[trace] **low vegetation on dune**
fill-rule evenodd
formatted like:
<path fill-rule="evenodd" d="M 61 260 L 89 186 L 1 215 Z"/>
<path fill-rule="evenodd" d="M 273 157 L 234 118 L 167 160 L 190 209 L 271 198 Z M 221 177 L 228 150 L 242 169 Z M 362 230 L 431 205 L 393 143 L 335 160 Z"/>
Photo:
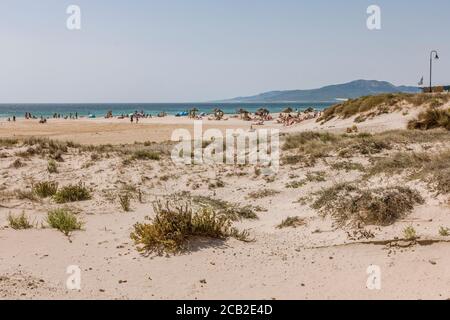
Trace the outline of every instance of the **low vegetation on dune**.
<path fill-rule="evenodd" d="M 341 161 L 333 163 L 329 166 L 333 169 L 339 171 L 343 170 L 347 172 L 352 171 L 359 171 L 363 172 L 365 171 L 365 167 L 362 164 L 349 161 Z"/>
<path fill-rule="evenodd" d="M 62 204 L 72 202 L 83 201 L 91 199 L 91 195 L 89 190 L 81 183 L 75 185 L 68 185 L 61 188 L 54 194 L 53 198 L 56 203 Z"/>
<path fill-rule="evenodd" d="M 33 192 L 39 197 L 42 198 L 47 198 L 52 196 L 56 194 L 58 188 L 58 184 L 56 182 L 50 181 L 45 181 L 34 184 L 32 187 Z"/>
<path fill-rule="evenodd" d="M 123 210 L 123 211 L 127 212 L 131 211 L 131 198 L 130 193 L 126 192 L 118 195 L 120 205 Z"/>
<path fill-rule="evenodd" d="M 341 183 L 319 192 L 317 200 L 313 203 L 312 207 L 320 212 L 322 216 L 330 215 L 336 222 L 338 226 L 355 225 L 377 225 L 386 226 L 405 216 L 412 211 L 415 205 L 424 203 L 424 200 L 418 192 L 407 187 L 402 187 L 398 186 L 372 189 L 360 189 L 357 185 L 350 183 Z"/>
<path fill-rule="evenodd" d="M 18 169 L 24 167 L 25 165 L 20 159 L 16 159 L 15 161 L 11 163 L 10 168 L 13 168 Z"/>
<path fill-rule="evenodd" d="M 128 161 L 137 160 L 159 160 L 164 155 L 170 155 L 173 142 L 158 143 L 138 143 L 123 145 L 114 145 L 110 144 L 100 145 L 83 145 L 68 141 L 62 141 L 39 137 L 32 137 L 24 139 L 10 139 L 4 138 L 0 139 L 0 146 L 9 148 L 14 147 L 28 148 L 19 152 L 18 156 L 24 158 L 36 155 L 47 157 L 51 160 L 59 162 L 64 161 L 63 156 L 71 152 L 74 153 L 91 152 L 91 161 L 96 161 L 102 158 L 102 154 L 116 153 L 121 156 L 126 156 Z M 51 173 L 57 173 L 57 168 L 56 164 L 49 162 L 48 171 Z"/>
<path fill-rule="evenodd" d="M 197 238 L 225 239 L 232 237 L 242 241 L 249 241 L 248 234 L 245 230 L 241 232 L 234 228 L 230 219 L 224 215 L 221 215 L 210 209 L 204 208 L 194 210 L 188 202 L 184 203 L 164 202 L 159 201 L 154 204 L 154 210 L 156 215 L 152 221 L 148 223 L 138 223 L 134 225 L 134 230 L 130 236 L 135 243 L 139 252 L 146 254 L 156 253 L 160 255 L 165 254 L 176 254 L 189 249 L 189 244 Z"/>
<path fill-rule="evenodd" d="M 0 138 L 0 146 L 5 147 L 11 147 L 16 146 L 19 142 L 19 140 L 15 138 Z"/>
<path fill-rule="evenodd" d="M 417 233 L 413 226 L 407 226 L 403 231 L 403 237 L 408 240 L 413 240 L 417 239 Z"/>
<path fill-rule="evenodd" d="M 148 150 L 138 150 L 134 151 L 131 157 L 131 160 L 160 160 L 160 154 L 156 152 Z"/>
<path fill-rule="evenodd" d="M 450 131 L 450 109 L 444 110 L 445 109 L 429 108 L 427 110 L 420 113 L 416 119 L 409 121 L 408 125 L 408 129 L 412 129 L 427 130 L 438 128 L 443 128 Z"/>
<path fill-rule="evenodd" d="M 323 114 L 317 121 L 324 123 L 334 118 L 349 118 L 358 115 L 354 122 L 361 122 L 368 118 L 383 114 L 402 110 L 405 105 L 411 105 L 415 107 L 423 106 L 438 107 L 442 106 L 450 100 L 450 95 L 446 94 L 436 94 L 432 95 L 426 94 L 417 94 L 394 93 L 390 94 L 384 94 L 371 96 L 367 96 L 355 99 L 351 99 L 342 103 L 333 106 L 325 110 Z"/>
<path fill-rule="evenodd" d="M 194 205 L 201 208 L 205 208 L 213 210 L 216 214 L 225 216 L 229 219 L 233 221 L 237 221 L 243 219 L 248 219 L 253 220 L 258 218 L 256 211 L 262 211 L 261 208 L 248 205 L 242 206 L 238 204 L 232 203 L 219 199 L 215 199 L 210 197 L 204 196 L 190 196 L 186 199 L 190 199 Z"/>
<path fill-rule="evenodd" d="M 68 237 L 72 232 L 77 230 L 81 230 L 83 224 L 71 210 L 67 208 L 59 208 L 48 212 L 47 218 L 46 220 L 49 226 L 60 231 Z"/>
<path fill-rule="evenodd" d="M 325 159 L 329 157 L 348 158 L 356 156 L 374 156 L 384 152 L 388 152 L 394 149 L 406 148 L 411 144 L 431 143 L 436 142 L 450 141 L 450 132 L 443 130 L 417 131 L 400 130 L 395 130 L 376 134 L 360 133 L 355 135 L 314 132 L 305 132 L 287 135 L 284 140 L 282 163 L 290 165 L 314 166 L 319 159 Z M 363 169 L 359 165 L 358 169 Z"/>
<path fill-rule="evenodd" d="M 250 199 L 260 199 L 273 196 L 281 192 L 271 189 L 259 189 L 261 190 L 254 191 L 249 193 L 247 197 Z"/>
<path fill-rule="evenodd" d="M 28 217 L 23 213 L 21 214 L 16 216 L 11 214 L 8 215 L 8 222 L 10 227 L 15 230 L 20 230 L 29 229 L 33 228 L 33 226 L 29 221 Z"/>
<path fill-rule="evenodd" d="M 283 220 L 277 227 L 278 229 L 289 228 L 295 228 L 306 225 L 305 219 L 295 216 L 296 217 L 289 217 Z"/>
<path fill-rule="evenodd" d="M 58 173 L 58 167 L 56 161 L 52 159 L 51 158 L 48 162 L 47 167 L 47 171 L 52 174 L 54 173 Z"/>
<path fill-rule="evenodd" d="M 15 196 L 20 200 L 26 200 L 33 201 L 33 202 L 38 200 L 35 193 L 31 190 L 22 190 L 18 189 L 14 191 Z"/>
<path fill-rule="evenodd" d="M 411 152 L 400 152 L 388 157 L 384 157 L 374 160 L 374 164 L 367 172 L 366 177 L 369 177 L 380 174 L 386 174 L 388 175 L 405 173 L 407 179 L 411 180 L 415 179 L 419 179 L 429 184 L 432 190 L 442 194 L 450 194 L 450 150 L 446 150 L 435 154 Z"/>

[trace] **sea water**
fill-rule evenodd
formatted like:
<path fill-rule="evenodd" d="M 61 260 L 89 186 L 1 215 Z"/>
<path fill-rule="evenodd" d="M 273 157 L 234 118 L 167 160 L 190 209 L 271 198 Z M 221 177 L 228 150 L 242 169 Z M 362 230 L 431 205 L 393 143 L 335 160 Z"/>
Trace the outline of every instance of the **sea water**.
<path fill-rule="evenodd" d="M 214 108 L 219 108 L 227 114 L 234 114 L 240 109 L 244 109 L 250 112 L 254 112 L 260 108 L 265 108 L 274 113 L 279 112 L 289 107 L 295 110 L 304 110 L 311 107 L 317 110 L 322 110 L 334 104 L 331 102 L 313 102 L 309 103 L 305 102 L 299 103 L 116 103 L 112 104 L 102 103 L 94 104 L 90 103 L 82 104 L 0 104 L 0 118 L 13 117 L 11 116 L 24 117 L 25 113 L 28 112 L 37 117 L 51 117 L 56 113 L 63 116 L 78 113 L 78 116 L 84 117 L 89 115 L 93 115 L 97 117 L 104 117 L 108 111 L 112 111 L 114 116 L 124 115 L 132 113 L 136 111 L 143 111 L 154 116 L 161 112 L 164 112 L 170 115 L 174 115 L 180 112 L 187 111 L 194 108 L 198 109 L 200 113 L 213 113 Z"/>

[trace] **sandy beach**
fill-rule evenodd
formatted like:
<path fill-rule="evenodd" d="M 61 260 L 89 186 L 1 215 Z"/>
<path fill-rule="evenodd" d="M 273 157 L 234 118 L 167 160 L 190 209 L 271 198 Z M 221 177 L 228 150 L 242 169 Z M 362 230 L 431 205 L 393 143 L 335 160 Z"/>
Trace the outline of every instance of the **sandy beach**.
<path fill-rule="evenodd" d="M 157 142 L 169 141 L 174 130 L 179 129 L 188 129 L 193 136 L 194 120 L 186 117 L 169 116 L 161 118 L 156 117 L 140 120 L 138 124 L 130 122 L 129 118 L 121 119 L 114 118 L 110 119 L 99 118 L 95 119 L 48 119 L 47 123 L 41 125 L 37 119 L 26 120 L 19 117 L 16 122 L 8 122 L 6 118 L 0 119 L 0 138 L 22 138 L 36 137 L 49 138 L 62 141 L 71 141 L 76 143 L 97 145 L 106 144 L 128 144 L 136 142 L 144 142 L 148 141 Z M 315 119 L 303 121 L 301 125 L 286 127 L 276 121 L 280 114 L 273 114 L 274 120 L 264 122 L 263 126 L 253 125 L 254 128 L 279 129 L 281 133 L 292 133 L 311 130 L 318 131 L 343 132 L 354 124 L 353 119 L 337 120 L 330 121 L 324 125 L 320 125 Z M 403 129 L 406 125 L 407 121 L 413 118 L 419 111 L 414 109 L 411 114 L 405 115 L 398 113 L 383 115 L 369 121 L 362 126 L 361 130 L 369 132 L 380 132 L 388 130 Z M 230 118 L 226 120 L 208 120 L 202 120 L 203 131 L 210 129 L 218 129 L 224 132 L 228 129 L 233 130 L 238 129 L 249 130 L 255 121 L 244 121 L 238 118 Z"/>
<path fill-rule="evenodd" d="M 192 120 L 172 117 L 144 119 L 137 125 L 125 120 L 110 119 L 50 120 L 45 124 L 39 124 L 36 120 L 0 121 L 0 139 L 36 137 L 75 142 L 85 145 L 128 144 L 128 151 L 69 148 L 61 153 L 56 172 L 49 172 L 49 156 L 46 144 L 28 145 L 2 143 L 0 173 L 0 298 L 5 299 L 325 299 L 449 299 L 450 275 L 448 271 L 450 238 L 439 232 L 441 227 L 450 227 L 450 199 L 448 194 L 435 191 L 428 180 L 406 178 L 409 170 L 366 176 L 379 159 L 392 159 L 397 152 L 425 152 L 431 155 L 448 152 L 450 145 L 449 133 L 444 130 L 431 134 L 406 132 L 406 124 L 423 108 L 411 108 L 408 114 L 401 111 L 383 114 L 356 124 L 359 132 L 372 133 L 377 145 L 386 144 L 374 153 L 365 153 L 356 149 L 346 156 L 341 156 L 347 146 L 359 148 L 365 140 L 339 140 L 323 146 L 318 141 L 314 149 L 327 148 L 328 156 L 320 156 L 311 164 L 289 162 L 295 149 L 283 149 L 282 164 L 277 174 L 267 176 L 260 173 L 258 166 L 202 165 L 176 166 L 165 153 L 159 159 L 130 160 L 129 156 L 138 148 L 145 148 L 143 142 L 152 141 L 164 144 L 176 128 L 192 129 Z M 188 251 L 174 255 L 141 255 L 130 237 L 134 225 L 154 216 L 153 201 L 181 193 L 196 197 L 219 199 L 237 206 L 250 206 L 258 217 L 254 219 L 241 219 L 232 223 L 237 229 L 248 231 L 253 241 L 243 242 L 236 239 L 198 239 L 191 242 Z M 405 211 L 405 215 L 390 224 L 362 224 L 358 227 L 338 225 L 332 215 L 314 208 L 320 192 L 340 183 L 355 184 L 359 190 L 402 186 L 416 190 L 423 199 Z M 51 198 L 40 199 L 30 195 L 33 185 L 41 181 L 56 181 L 60 187 L 81 181 L 92 194 L 91 199 L 67 204 L 83 223 L 82 229 L 68 236 L 47 226 L 46 218 L 49 211 L 63 207 Z M 287 128 L 270 120 L 262 128 L 280 128 L 283 143 L 292 135 L 310 131 L 334 134 L 341 139 L 353 139 L 339 136 L 355 123 L 354 117 L 346 119 L 335 118 L 321 125 L 315 118 Z M 204 128 L 230 129 L 241 128 L 248 130 L 251 123 L 236 119 L 225 121 L 204 121 Z M 78 266 L 81 271 L 81 290 L 70 290 L 66 287 L 68 266 Z M 8 223 L 8 216 L 27 215 L 34 228 L 15 231 Z M 374 289 L 368 283 L 370 266 L 378 266 L 381 272 L 381 287 Z M 125 189 L 131 196 L 130 212 L 124 212 L 118 197 Z M 277 228 L 288 217 L 297 217 L 300 225 Z M 405 239 L 404 230 L 409 227 L 413 228 L 418 238 Z"/>

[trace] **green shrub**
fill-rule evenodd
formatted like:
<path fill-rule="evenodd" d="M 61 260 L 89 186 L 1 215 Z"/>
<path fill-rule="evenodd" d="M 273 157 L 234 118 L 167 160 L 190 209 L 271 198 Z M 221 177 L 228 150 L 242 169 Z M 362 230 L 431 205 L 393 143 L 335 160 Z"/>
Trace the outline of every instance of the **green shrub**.
<path fill-rule="evenodd" d="M 79 221 L 75 214 L 70 211 L 69 209 L 65 208 L 59 208 L 48 212 L 47 218 L 46 220 L 50 227 L 59 230 L 67 236 L 69 236 L 72 231 L 81 230 L 83 223 Z"/>
<path fill-rule="evenodd" d="M 446 237 L 450 235 L 450 229 L 446 227 L 441 226 L 439 229 L 439 235 L 442 236 Z"/>
<path fill-rule="evenodd" d="M 56 193 L 58 188 L 58 184 L 56 182 L 48 181 L 44 181 L 33 185 L 32 190 L 34 194 L 41 198 L 47 198 L 52 196 Z"/>
<path fill-rule="evenodd" d="M 154 205 L 155 217 L 151 223 L 138 223 L 134 225 L 134 231 L 130 236 L 137 246 L 138 251 L 147 254 L 155 253 L 161 255 L 165 253 L 174 254 L 187 250 L 191 241 L 197 237 L 208 238 L 225 239 L 229 237 L 233 237 L 243 241 L 248 241 L 248 234 L 245 232 L 239 232 L 231 226 L 231 220 L 223 215 L 218 215 L 212 210 L 205 208 L 200 209 L 194 212 L 188 202 L 184 204 L 165 202 L 156 202 Z"/>
<path fill-rule="evenodd" d="M 60 204 L 72 202 L 82 201 L 89 200 L 91 199 L 91 195 L 89 191 L 83 184 L 79 183 L 78 185 L 69 185 L 61 188 L 54 194 L 53 199 L 54 199 L 56 203 L 60 203 Z"/>
<path fill-rule="evenodd" d="M 51 158 L 48 162 L 47 167 L 48 172 L 51 173 L 58 173 L 58 170 L 56 161 L 52 159 Z"/>
<path fill-rule="evenodd" d="M 407 226 L 403 231 L 404 238 L 408 240 L 413 240 L 417 239 L 417 233 L 415 229 L 411 226 Z"/>
<path fill-rule="evenodd" d="M 25 213 L 23 213 L 17 216 L 12 215 L 8 215 L 8 219 L 9 225 L 12 229 L 17 230 L 29 229 L 33 227 L 31 223 L 29 221 Z"/>

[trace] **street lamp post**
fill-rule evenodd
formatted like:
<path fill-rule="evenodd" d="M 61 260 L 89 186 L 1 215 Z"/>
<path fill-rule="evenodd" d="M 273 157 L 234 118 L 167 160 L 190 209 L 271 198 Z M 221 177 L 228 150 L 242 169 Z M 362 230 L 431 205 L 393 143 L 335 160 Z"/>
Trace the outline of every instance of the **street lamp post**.
<path fill-rule="evenodd" d="M 434 59 L 438 60 L 439 59 L 438 52 L 436 50 L 432 50 L 434 51 L 431 51 L 430 56 L 430 93 L 432 93 L 432 69 L 433 55 L 434 53 Z"/>

